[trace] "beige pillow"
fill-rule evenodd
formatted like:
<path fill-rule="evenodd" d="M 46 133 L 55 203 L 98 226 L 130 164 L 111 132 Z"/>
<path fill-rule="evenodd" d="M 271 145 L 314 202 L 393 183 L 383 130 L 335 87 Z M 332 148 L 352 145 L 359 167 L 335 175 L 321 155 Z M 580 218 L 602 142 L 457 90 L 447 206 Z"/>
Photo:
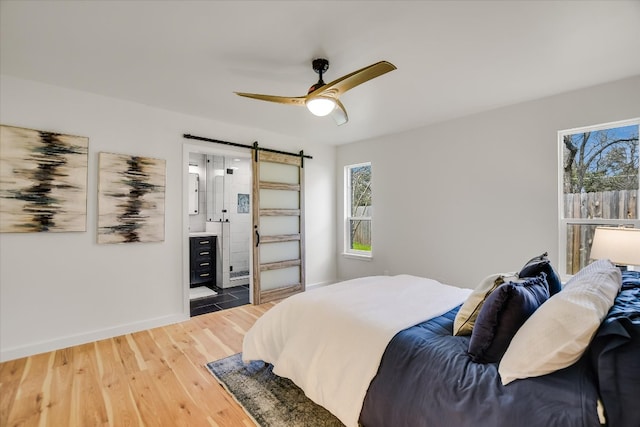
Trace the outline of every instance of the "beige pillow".
<path fill-rule="evenodd" d="M 499 365 L 500 380 L 505 385 L 517 379 L 541 376 L 572 365 L 581 357 L 613 303 L 621 287 L 621 271 L 608 260 L 599 260 L 585 267 L 569 280 L 563 289 L 540 306 L 518 331 L 511 342 Z"/>
<path fill-rule="evenodd" d="M 515 273 L 503 273 L 499 274 L 492 274 L 483 279 L 468 297 L 459 310 L 454 320 L 453 334 L 458 336 L 463 335 L 471 335 L 475 322 L 484 302 L 491 292 L 503 283 L 516 279 Z"/>

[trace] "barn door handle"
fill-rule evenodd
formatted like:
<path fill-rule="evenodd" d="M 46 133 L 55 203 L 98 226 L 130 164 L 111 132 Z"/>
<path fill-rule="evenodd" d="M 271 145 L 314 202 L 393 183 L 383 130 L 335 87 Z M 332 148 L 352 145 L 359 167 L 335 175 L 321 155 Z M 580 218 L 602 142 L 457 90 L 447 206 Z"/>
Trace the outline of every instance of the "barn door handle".
<path fill-rule="evenodd" d="M 260 243 L 260 235 L 258 231 L 257 226 L 255 226 L 254 229 L 255 229 L 256 241 L 256 247 L 258 247 Z"/>

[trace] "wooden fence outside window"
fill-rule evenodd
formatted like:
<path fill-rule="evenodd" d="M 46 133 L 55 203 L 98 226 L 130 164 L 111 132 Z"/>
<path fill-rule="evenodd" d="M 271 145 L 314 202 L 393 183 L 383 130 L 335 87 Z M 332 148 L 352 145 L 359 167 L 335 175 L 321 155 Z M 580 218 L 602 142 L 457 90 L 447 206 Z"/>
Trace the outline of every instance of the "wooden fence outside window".
<path fill-rule="evenodd" d="M 600 225 L 597 220 L 604 219 L 623 220 L 638 219 L 638 190 L 621 190 L 585 193 L 570 193 L 564 195 L 564 218 L 568 220 L 567 231 L 567 238 L 566 271 L 570 274 L 574 274 L 588 263 L 595 228 Z M 594 220 L 593 224 L 570 224 L 571 219 L 585 219 Z"/>

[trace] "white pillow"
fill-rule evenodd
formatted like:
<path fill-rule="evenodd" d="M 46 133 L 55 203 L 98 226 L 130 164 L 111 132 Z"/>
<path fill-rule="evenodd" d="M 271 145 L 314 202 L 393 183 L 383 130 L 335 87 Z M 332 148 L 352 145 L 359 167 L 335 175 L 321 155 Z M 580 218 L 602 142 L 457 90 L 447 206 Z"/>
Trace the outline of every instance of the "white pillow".
<path fill-rule="evenodd" d="M 487 297 L 501 284 L 513 280 L 517 279 L 516 273 L 505 273 L 501 274 L 493 274 L 484 278 L 468 297 L 458 311 L 454 320 L 453 335 L 471 335 L 479 312 Z"/>
<path fill-rule="evenodd" d="M 567 367 L 574 363 L 581 357 L 613 303 L 621 287 L 621 271 L 609 261 L 603 259 L 586 266 L 570 279 L 560 292 L 556 294 L 539 307 L 518 331 L 511 342 L 499 365 L 499 372 L 504 386 L 516 379 L 540 376 Z"/>

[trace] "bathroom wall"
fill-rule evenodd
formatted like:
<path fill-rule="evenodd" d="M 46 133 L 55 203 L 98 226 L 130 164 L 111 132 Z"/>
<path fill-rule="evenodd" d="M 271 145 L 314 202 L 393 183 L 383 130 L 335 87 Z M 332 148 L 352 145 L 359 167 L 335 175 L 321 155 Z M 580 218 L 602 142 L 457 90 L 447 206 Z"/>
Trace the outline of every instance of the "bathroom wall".
<path fill-rule="evenodd" d="M 206 220 L 215 222 L 224 221 L 227 217 L 223 211 L 226 203 L 224 199 L 225 188 L 224 186 L 226 169 L 224 156 L 220 155 L 207 155 L 208 168 L 207 169 L 208 173 L 206 181 L 207 182 L 206 199 L 207 209 L 206 213 L 207 217 Z"/>
<path fill-rule="evenodd" d="M 250 162 L 248 158 L 241 159 L 237 158 L 227 162 L 227 167 L 233 169 L 233 174 L 227 174 L 225 183 L 228 183 L 227 200 L 228 217 L 231 224 L 230 229 L 231 236 L 230 249 L 230 266 L 232 269 L 232 279 L 235 273 L 246 271 L 248 276 L 249 266 L 249 257 L 252 221 L 251 208 L 251 203 L 248 207 L 248 211 L 239 213 L 238 198 L 239 193 L 251 197 L 251 175 Z"/>

